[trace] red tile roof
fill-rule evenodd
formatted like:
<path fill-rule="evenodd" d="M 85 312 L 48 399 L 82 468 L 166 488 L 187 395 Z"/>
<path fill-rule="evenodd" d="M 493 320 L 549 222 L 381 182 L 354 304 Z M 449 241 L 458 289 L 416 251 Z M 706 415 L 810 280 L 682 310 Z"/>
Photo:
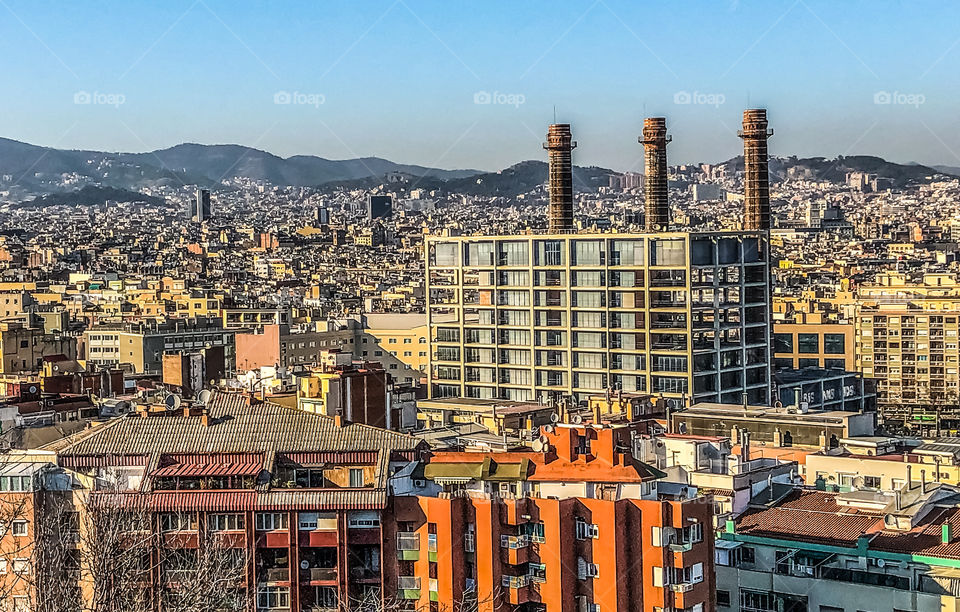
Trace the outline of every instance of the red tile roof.
<path fill-rule="evenodd" d="M 818 491 L 797 490 L 789 495 L 785 501 L 775 507 L 747 511 L 737 522 L 737 533 L 844 546 L 855 546 L 859 536 L 882 529 L 882 516 L 879 512 L 842 507 L 835 504 L 835 494 Z"/>

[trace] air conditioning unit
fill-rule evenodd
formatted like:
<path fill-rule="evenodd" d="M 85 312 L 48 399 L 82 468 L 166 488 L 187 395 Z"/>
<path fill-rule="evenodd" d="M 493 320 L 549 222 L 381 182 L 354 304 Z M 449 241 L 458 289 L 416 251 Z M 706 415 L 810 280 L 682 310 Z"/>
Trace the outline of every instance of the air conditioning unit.
<path fill-rule="evenodd" d="M 426 481 L 422 479 L 414 479 L 413 482 L 413 486 L 417 488 L 425 488 L 426 486 Z"/>

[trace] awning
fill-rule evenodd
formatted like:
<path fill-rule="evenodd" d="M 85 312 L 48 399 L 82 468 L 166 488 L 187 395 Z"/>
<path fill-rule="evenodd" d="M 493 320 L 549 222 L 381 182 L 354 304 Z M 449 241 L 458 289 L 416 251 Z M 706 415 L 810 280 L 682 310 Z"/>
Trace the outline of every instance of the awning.
<path fill-rule="evenodd" d="M 720 549 L 730 550 L 735 549 L 743 545 L 743 543 L 735 541 L 720 539 L 715 539 L 715 548 Z"/>
<path fill-rule="evenodd" d="M 259 474 L 262 468 L 262 463 L 215 463 L 201 464 L 175 464 L 160 468 L 152 473 L 152 477 L 192 477 L 215 476 L 254 476 Z"/>

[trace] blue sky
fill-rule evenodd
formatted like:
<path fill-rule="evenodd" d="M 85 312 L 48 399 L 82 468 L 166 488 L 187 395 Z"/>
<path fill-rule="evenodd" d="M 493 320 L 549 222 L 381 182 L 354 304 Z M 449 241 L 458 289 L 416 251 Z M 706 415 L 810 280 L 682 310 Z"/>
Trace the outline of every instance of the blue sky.
<path fill-rule="evenodd" d="M 674 140 L 669 149 L 671 163 L 721 160 L 739 153 L 741 143 L 735 134 L 744 107 L 767 107 L 775 133 L 770 152 L 783 155 L 877 154 L 893 160 L 960 166 L 960 1 L 811 0 L 668 1 L 604 0 L 423 1 L 415 0 L 330 1 L 108 0 L 0 0 L 0 136 L 56 147 L 141 151 L 187 142 L 248 144 L 281 155 L 312 154 L 335 158 L 375 155 L 401 162 L 440 166 L 497 169 L 524 159 L 545 158 L 540 145 L 552 117 L 573 124 L 576 162 L 624 170 L 641 168 L 641 148 L 636 141 L 644 116 L 665 115 Z"/>

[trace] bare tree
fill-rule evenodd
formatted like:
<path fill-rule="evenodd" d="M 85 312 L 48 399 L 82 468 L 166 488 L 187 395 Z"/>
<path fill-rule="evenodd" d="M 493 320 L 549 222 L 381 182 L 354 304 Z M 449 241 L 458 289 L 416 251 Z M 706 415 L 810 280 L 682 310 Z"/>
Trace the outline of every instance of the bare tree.
<path fill-rule="evenodd" d="M 247 609 L 251 598 L 244 590 L 244 582 L 247 574 L 248 560 L 246 547 L 231 546 L 231 541 L 215 532 L 200 530 L 196 548 L 163 548 L 163 562 L 166 586 L 161 593 L 161 609 L 188 612 L 240 612 Z M 172 538 L 177 539 L 178 533 Z"/>
<path fill-rule="evenodd" d="M 114 490 L 76 491 L 64 496 L 47 495 L 36 539 L 37 588 L 38 608 L 41 612 L 145 612 L 154 609 L 153 583 L 157 565 L 156 540 L 142 494 Z"/>

